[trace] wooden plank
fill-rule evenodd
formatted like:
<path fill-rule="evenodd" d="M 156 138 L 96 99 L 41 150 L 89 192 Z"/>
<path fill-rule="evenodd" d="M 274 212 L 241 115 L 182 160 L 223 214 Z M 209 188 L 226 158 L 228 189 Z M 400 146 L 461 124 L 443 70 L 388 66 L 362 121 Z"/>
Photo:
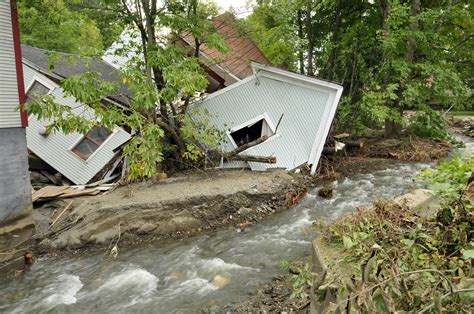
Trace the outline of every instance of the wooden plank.
<path fill-rule="evenodd" d="M 59 219 L 64 213 L 66 210 L 70 208 L 73 202 L 72 200 L 61 212 L 51 224 L 48 229 L 51 229 L 53 226 Z"/>
<path fill-rule="evenodd" d="M 53 198 L 65 193 L 65 191 L 71 188 L 68 186 L 46 186 L 37 191 L 35 191 L 32 195 L 32 200 L 33 202 L 42 198 Z"/>
<path fill-rule="evenodd" d="M 77 197 L 82 196 L 91 196 L 96 195 L 100 193 L 100 190 L 94 189 L 85 189 L 83 190 L 73 191 L 62 194 L 54 198 L 56 199 L 60 199 Z"/>

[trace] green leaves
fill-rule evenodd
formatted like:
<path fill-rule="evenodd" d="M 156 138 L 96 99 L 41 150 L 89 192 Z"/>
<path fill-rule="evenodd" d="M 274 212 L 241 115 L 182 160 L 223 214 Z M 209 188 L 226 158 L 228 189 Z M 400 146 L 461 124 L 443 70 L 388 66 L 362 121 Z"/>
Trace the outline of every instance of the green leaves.
<path fill-rule="evenodd" d="M 63 0 L 45 0 L 33 1 L 23 0 L 18 2 L 19 11 L 19 19 L 22 42 L 26 44 L 50 50 L 86 55 L 96 55 L 101 53 L 104 47 L 101 34 L 94 21 L 84 14 L 78 11 L 70 10 Z"/>
<path fill-rule="evenodd" d="M 354 244 L 351 238 L 350 237 L 346 235 L 342 235 L 342 239 L 344 247 L 344 248 L 349 249 L 353 247 L 354 245 Z"/>
<path fill-rule="evenodd" d="M 466 187 L 467 182 L 474 170 L 474 155 L 470 154 L 464 158 L 458 155 L 451 159 L 442 161 L 435 169 L 429 168 L 424 171 L 419 175 L 419 179 L 423 179 L 428 188 L 432 189 L 441 199 L 442 204 L 449 204 L 459 198 L 462 192 Z"/>

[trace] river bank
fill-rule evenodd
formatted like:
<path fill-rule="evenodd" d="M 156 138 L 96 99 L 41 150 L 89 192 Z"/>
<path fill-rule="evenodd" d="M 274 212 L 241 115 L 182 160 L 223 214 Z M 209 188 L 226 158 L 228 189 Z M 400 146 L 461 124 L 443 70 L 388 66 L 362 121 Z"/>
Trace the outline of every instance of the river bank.
<path fill-rule="evenodd" d="M 410 139 L 410 145 L 390 140 L 366 140 L 367 145 L 351 154 L 341 154 L 322 157 L 316 176 L 311 176 L 304 171 L 290 173 L 285 171 L 276 169 L 268 172 L 252 172 L 248 170 L 211 170 L 189 173 L 163 180 L 137 183 L 121 187 L 105 195 L 79 198 L 74 200 L 66 214 L 51 228 L 51 218 L 69 204 L 65 201 L 49 202 L 34 210 L 37 224 L 35 255 L 69 255 L 110 251 L 114 246 L 125 248 L 155 241 L 164 241 L 181 239 L 214 232 L 219 229 L 230 227 L 243 230 L 269 216 L 295 206 L 305 194 L 308 188 L 359 173 L 373 172 L 385 168 L 392 159 L 400 161 L 415 160 L 430 161 L 448 153 L 451 148 L 450 144 L 444 141 L 430 141 L 419 139 Z M 427 148 L 430 153 L 422 156 L 418 153 L 422 147 Z M 391 156 L 382 152 L 390 150 Z"/>

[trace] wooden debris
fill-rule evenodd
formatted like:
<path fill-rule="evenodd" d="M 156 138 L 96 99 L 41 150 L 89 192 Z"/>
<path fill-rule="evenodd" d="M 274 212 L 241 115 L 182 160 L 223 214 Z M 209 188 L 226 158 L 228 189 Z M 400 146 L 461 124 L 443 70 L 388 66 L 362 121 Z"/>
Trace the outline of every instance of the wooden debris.
<path fill-rule="evenodd" d="M 348 149 L 352 149 L 363 148 L 364 144 L 362 141 L 344 141 L 345 147 Z"/>
<path fill-rule="evenodd" d="M 334 195 L 334 189 L 331 187 L 325 186 L 327 187 L 322 187 L 322 188 L 318 190 L 318 196 L 325 198 L 332 198 Z"/>
<path fill-rule="evenodd" d="M 67 190 L 66 190 L 64 194 L 58 195 L 60 196 L 55 197 L 55 199 L 60 199 L 76 197 L 83 196 L 91 196 L 96 195 L 100 193 L 100 190 L 96 189 L 92 189 L 76 190 L 72 188 Z"/>
<path fill-rule="evenodd" d="M 63 186 L 47 186 L 32 193 L 32 202 L 41 201 L 45 201 L 59 199 L 70 198 L 82 196 L 90 196 L 99 194 L 105 188 L 99 187 L 101 186 L 95 188 L 87 189 L 79 187 Z"/>
<path fill-rule="evenodd" d="M 73 202 L 72 200 L 61 212 L 55 219 L 51 224 L 48 229 L 51 229 L 54 225 L 59 219 L 66 211 L 66 210 L 70 208 Z"/>
<path fill-rule="evenodd" d="M 277 162 L 276 157 L 272 156 L 258 156 L 238 155 L 234 155 L 236 156 L 229 157 L 225 157 L 223 158 L 227 161 L 238 161 L 257 162 L 273 164 Z"/>
<path fill-rule="evenodd" d="M 69 186 L 46 186 L 37 191 L 35 191 L 32 195 L 32 201 L 34 202 L 40 199 L 45 198 L 53 198 L 58 196 L 64 193 L 64 191 L 70 188 Z"/>
<path fill-rule="evenodd" d="M 231 157 L 235 156 L 251 147 L 258 145 L 262 143 L 268 139 L 268 136 L 263 136 L 258 139 L 248 143 L 244 144 L 229 152 L 224 154 L 224 158 L 227 159 L 231 158 Z"/>

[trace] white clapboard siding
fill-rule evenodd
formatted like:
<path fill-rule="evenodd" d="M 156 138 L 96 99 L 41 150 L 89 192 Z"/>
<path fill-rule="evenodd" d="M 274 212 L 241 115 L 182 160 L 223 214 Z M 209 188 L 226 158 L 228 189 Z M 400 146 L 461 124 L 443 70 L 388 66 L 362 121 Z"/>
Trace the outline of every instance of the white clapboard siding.
<path fill-rule="evenodd" d="M 117 127 L 113 130 L 113 133 L 99 149 L 87 160 L 83 160 L 70 150 L 83 136 L 79 133 L 65 134 L 61 132 L 57 132 L 50 134 L 46 137 L 41 135 L 40 131 L 44 126 L 48 125 L 48 121 L 40 121 L 34 116 L 30 115 L 27 130 L 27 146 L 31 151 L 75 184 L 86 184 L 115 156 L 114 149 L 127 141 L 131 136 L 121 128 Z M 31 68 L 27 65 L 23 64 L 25 87 L 27 88 L 35 78 L 54 86 L 56 86 L 52 92 L 57 102 L 63 104 L 71 106 L 77 114 L 81 114 L 85 111 L 89 118 L 93 119 L 94 116 L 91 110 L 75 102 L 73 98 L 64 96 L 62 89 L 39 72 Z"/>
<path fill-rule="evenodd" d="M 20 113 L 17 109 L 19 105 L 19 102 L 15 56 L 12 28 L 10 0 L 0 0 L 0 128 L 21 127 L 21 117 Z"/>
<path fill-rule="evenodd" d="M 212 123 L 219 129 L 224 130 L 243 124 L 263 114 L 267 115 L 275 127 L 283 113 L 283 117 L 277 131 L 277 135 L 262 143 L 247 150 L 241 154 L 257 156 L 274 156 L 278 159 L 276 164 L 269 164 L 250 162 L 248 164 L 252 170 L 265 170 L 269 168 L 284 168 L 290 170 L 300 166 L 305 163 L 313 165 L 315 169 L 319 159 L 342 92 L 342 86 L 308 77 L 279 69 L 253 64 L 256 74 L 240 82 L 223 89 L 209 96 L 203 101 L 192 107 L 201 109 L 201 113 L 207 110 L 210 114 Z M 229 139 L 224 145 L 224 151 L 229 151 L 235 148 Z M 224 167 L 242 167 L 242 163 L 233 162 L 224 165 Z"/>

